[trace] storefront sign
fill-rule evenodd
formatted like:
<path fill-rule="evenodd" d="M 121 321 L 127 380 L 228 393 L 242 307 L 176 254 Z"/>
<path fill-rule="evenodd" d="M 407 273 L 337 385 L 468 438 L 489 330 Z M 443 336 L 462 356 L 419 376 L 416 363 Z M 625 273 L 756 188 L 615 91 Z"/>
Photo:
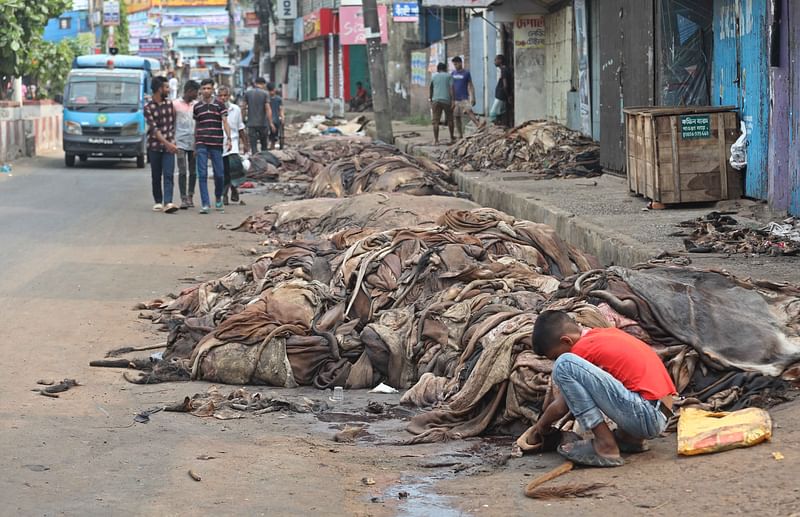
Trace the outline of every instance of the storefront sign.
<path fill-rule="evenodd" d="M 340 43 L 343 45 L 362 45 L 366 44 L 366 33 L 363 21 L 363 7 L 342 6 L 339 11 L 340 17 Z M 378 5 L 378 15 L 381 38 L 381 43 L 385 44 L 388 43 L 387 19 L 387 6 L 383 5 Z"/>
<path fill-rule="evenodd" d="M 103 26 L 119 26 L 120 22 L 120 9 L 118 0 L 105 0 L 103 3 Z"/>
<path fill-rule="evenodd" d="M 244 23 L 245 27 L 258 27 L 260 24 L 260 20 L 255 12 L 244 12 Z"/>
<path fill-rule="evenodd" d="M 163 38 L 144 38 L 138 40 L 138 55 L 144 57 L 151 57 L 160 58 L 163 56 L 165 47 Z"/>
<path fill-rule="evenodd" d="M 422 6 L 427 7 L 458 8 L 485 8 L 492 4 L 495 0 L 422 0 Z"/>
<path fill-rule="evenodd" d="M 277 8 L 278 6 L 277 18 L 286 20 L 291 19 L 297 18 L 297 0 L 277 0 Z"/>
<path fill-rule="evenodd" d="M 411 53 L 411 84 L 418 86 L 426 86 L 426 70 L 428 58 L 428 53 L 424 51 L 415 51 Z"/>
<path fill-rule="evenodd" d="M 335 33 L 334 28 L 332 10 L 327 8 L 323 8 L 306 15 L 302 17 L 303 29 L 302 33 L 304 41 Z"/>
<path fill-rule="evenodd" d="M 705 139 L 711 137 L 711 131 L 710 116 L 706 115 L 692 115 L 690 116 L 683 116 L 680 118 L 681 130 L 681 135 L 682 139 Z"/>
<path fill-rule="evenodd" d="M 392 7 L 392 17 L 394 22 L 417 22 L 419 19 L 419 4 L 416 2 L 393 2 Z"/>
<path fill-rule="evenodd" d="M 161 27 L 195 27 L 218 26 L 220 27 L 229 25 L 229 18 L 227 14 L 189 16 L 165 14 L 161 18 Z"/>
<path fill-rule="evenodd" d="M 513 35 L 515 48 L 519 49 L 530 48 L 544 48 L 545 44 L 545 20 L 543 15 L 520 15 L 515 18 Z"/>

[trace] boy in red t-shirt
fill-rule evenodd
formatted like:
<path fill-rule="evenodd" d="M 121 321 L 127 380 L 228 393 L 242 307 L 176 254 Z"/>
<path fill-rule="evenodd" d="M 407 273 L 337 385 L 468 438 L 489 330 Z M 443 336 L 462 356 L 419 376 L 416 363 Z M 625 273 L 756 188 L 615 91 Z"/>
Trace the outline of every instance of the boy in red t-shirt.
<path fill-rule="evenodd" d="M 589 466 L 610 467 L 624 465 L 620 452 L 636 453 L 648 450 L 645 440 L 653 438 L 663 432 L 672 413 L 672 397 L 677 391 L 658 355 L 645 343 L 616 328 L 583 329 L 563 311 L 545 311 L 537 317 L 532 336 L 534 353 L 555 361 L 552 374 L 552 378 L 560 393 L 541 415 L 533 429 L 533 442 L 540 442 L 543 435 L 551 431 L 551 425 L 570 412 L 585 430 L 592 430 L 595 439 L 561 445 L 558 450 L 561 455 L 576 463 Z M 617 425 L 617 431 L 613 434 L 603 419 L 604 414 Z"/>

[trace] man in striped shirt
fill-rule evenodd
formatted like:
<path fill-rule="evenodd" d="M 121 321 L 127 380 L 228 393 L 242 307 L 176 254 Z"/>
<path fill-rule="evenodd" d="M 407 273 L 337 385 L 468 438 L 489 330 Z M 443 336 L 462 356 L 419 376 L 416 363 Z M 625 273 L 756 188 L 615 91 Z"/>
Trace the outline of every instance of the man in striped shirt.
<path fill-rule="evenodd" d="M 200 213 L 208 213 L 210 205 L 209 195 L 207 186 L 208 166 L 208 160 L 211 159 L 213 170 L 215 193 L 215 207 L 217 211 L 224 212 L 224 207 L 222 198 L 224 185 L 223 146 L 227 140 L 227 151 L 231 148 L 230 129 L 227 118 L 227 108 L 214 97 L 214 83 L 212 79 L 205 79 L 201 82 L 200 89 L 201 97 L 194 107 L 193 114 L 196 122 L 195 129 L 195 145 L 198 174 L 198 180 L 202 205 Z"/>

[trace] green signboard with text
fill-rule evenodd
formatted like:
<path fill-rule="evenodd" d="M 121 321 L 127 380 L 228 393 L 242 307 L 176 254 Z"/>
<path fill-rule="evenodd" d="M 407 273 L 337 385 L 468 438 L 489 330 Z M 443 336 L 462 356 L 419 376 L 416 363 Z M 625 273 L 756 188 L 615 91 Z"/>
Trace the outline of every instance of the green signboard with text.
<path fill-rule="evenodd" d="M 682 139 L 702 139 L 711 137 L 711 132 L 710 115 L 689 115 L 680 117 L 681 131 L 681 135 Z"/>

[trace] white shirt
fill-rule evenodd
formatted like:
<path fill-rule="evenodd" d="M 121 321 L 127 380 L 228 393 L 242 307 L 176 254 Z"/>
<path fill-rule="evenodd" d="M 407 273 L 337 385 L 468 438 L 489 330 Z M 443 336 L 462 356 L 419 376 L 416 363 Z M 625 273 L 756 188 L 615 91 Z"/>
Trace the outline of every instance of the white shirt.
<path fill-rule="evenodd" d="M 179 84 L 176 77 L 169 78 L 168 84 L 170 92 L 170 100 L 176 100 L 178 96 L 178 88 Z"/>
<path fill-rule="evenodd" d="M 227 148 L 227 135 L 224 135 L 223 150 L 223 156 L 234 154 L 240 154 L 239 143 L 239 131 L 247 128 L 244 124 L 240 107 L 232 102 L 227 105 L 228 113 L 228 123 L 230 127 L 231 137 L 231 151 L 225 151 Z"/>

